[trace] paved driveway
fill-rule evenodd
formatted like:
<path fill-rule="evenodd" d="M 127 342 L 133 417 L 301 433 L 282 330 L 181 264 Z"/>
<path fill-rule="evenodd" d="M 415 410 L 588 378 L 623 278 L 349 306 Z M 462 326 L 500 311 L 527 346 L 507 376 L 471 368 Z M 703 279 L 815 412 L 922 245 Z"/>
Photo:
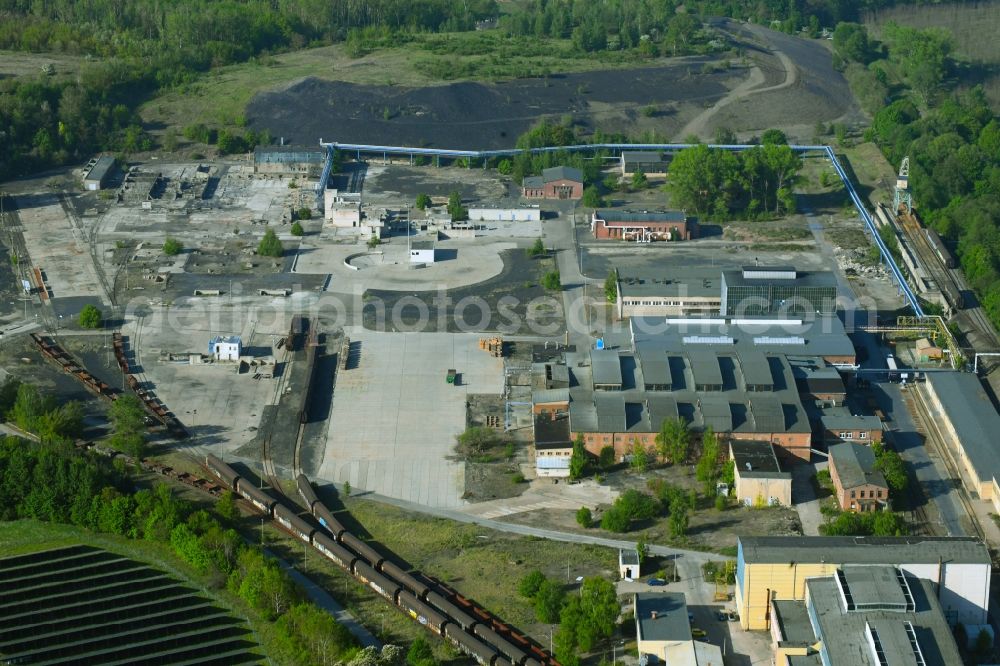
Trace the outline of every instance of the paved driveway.
<path fill-rule="evenodd" d="M 792 469 L 793 479 L 793 501 L 802 526 L 803 533 L 812 537 L 820 534 L 819 527 L 824 521 L 820 508 L 820 500 L 817 498 L 813 484 L 810 480 L 818 470 L 827 468 L 827 461 L 814 464 L 797 463 Z"/>
<path fill-rule="evenodd" d="M 360 345 L 360 355 L 356 367 L 338 373 L 324 457 L 318 477 L 341 484 L 348 480 L 352 487 L 435 507 L 461 506 L 465 485 L 464 463 L 453 460 L 456 435 L 465 429 L 467 396 L 471 393 L 502 393 L 502 362 L 478 348 L 478 336 L 441 333 L 380 333 L 354 328 L 347 331 L 353 345 Z M 452 367 L 461 374 L 456 384 L 445 383 L 446 372 Z"/>

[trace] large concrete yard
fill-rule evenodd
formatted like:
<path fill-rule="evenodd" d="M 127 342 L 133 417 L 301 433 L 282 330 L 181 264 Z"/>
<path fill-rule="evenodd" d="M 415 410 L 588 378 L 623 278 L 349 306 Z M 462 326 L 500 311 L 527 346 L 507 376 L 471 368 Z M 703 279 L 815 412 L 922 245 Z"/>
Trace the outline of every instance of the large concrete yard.
<path fill-rule="evenodd" d="M 466 398 L 469 393 L 499 393 L 502 389 L 502 362 L 479 349 L 477 336 L 440 333 L 390 334 L 354 329 L 346 331 L 354 344 L 360 343 L 357 365 L 338 374 L 325 452 L 318 476 L 338 483 L 349 482 L 352 487 L 435 507 L 461 506 L 465 482 L 464 463 L 452 459 L 456 435 L 466 428 Z M 461 375 L 456 385 L 446 384 L 447 369 L 456 368 Z"/>

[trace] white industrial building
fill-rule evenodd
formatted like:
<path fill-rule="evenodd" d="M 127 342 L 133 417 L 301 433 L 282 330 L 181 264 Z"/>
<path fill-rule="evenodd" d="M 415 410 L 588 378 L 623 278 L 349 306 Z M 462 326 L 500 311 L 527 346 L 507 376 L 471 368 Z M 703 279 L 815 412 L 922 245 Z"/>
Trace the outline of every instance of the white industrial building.
<path fill-rule="evenodd" d="M 430 264 L 435 262 L 435 244 L 433 240 L 415 240 L 410 242 L 410 247 L 409 251 L 410 263 L 417 264 Z"/>
<path fill-rule="evenodd" d="M 360 227 L 362 219 L 361 193 L 342 193 L 335 189 L 326 189 L 324 193 L 324 219 L 333 227 Z"/>
<path fill-rule="evenodd" d="M 217 360 L 226 361 L 238 361 L 242 353 L 242 342 L 240 336 L 217 336 L 210 339 L 209 344 L 209 355 Z"/>
<path fill-rule="evenodd" d="M 640 578 L 640 560 L 638 551 L 634 549 L 619 549 L 619 577 L 623 580 L 633 580 Z"/>
<path fill-rule="evenodd" d="M 115 169 L 116 163 L 115 158 L 108 156 L 103 156 L 92 161 L 85 173 L 83 180 L 84 184 L 86 190 L 93 191 L 99 190 L 104 188 Z"/>
<path fill-rule="evenodd" d="M 480 221 L 524 221 L 528 222 L 541 220 L 541 210 L 537 207 L 510 209 L 488 208 L 471 208 L 468 212 L 468 219 L 473 222 Z"/>

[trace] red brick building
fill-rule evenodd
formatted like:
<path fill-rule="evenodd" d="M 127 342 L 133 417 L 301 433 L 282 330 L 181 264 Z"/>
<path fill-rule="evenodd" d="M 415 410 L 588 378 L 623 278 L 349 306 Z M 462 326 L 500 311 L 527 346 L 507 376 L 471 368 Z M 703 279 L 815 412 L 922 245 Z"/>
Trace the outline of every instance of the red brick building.
<path fill-rule="evenodd" d="M 525 198 L 534 199 L 564 199 L 571 200 L 583 198 L 583 175 L 580 170 L 570 167 L 561 166 L 544 169 L 541 176 L 533 176 L 525 178 L 522 185 L 522 194 Z"/>
<path fill-rule="evenodd" d="M 883 510 L 888 504 L 888 486 L 882 473 L 875 469 L 875 457 L 870 447 L 858 444 L 847 443 L 831 446 L 829 450 L 829 469 L 838 502 L 843 511 L 864 512 Z"/>
<path fill-rule="evenodd" d="M 592 214 L 591 231 L 596 239 L 622 240 L 640 242 L 690 240 L 698 236 L 698 223 L 683 213 L 674 211 L 660 212 L 642 212 L 603 210 L 597 210 Z"/>

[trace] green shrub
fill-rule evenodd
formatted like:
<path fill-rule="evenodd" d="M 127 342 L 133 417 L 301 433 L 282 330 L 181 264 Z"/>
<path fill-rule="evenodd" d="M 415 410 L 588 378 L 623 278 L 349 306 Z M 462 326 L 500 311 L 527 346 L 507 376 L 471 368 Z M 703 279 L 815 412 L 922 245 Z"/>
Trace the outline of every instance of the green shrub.
<path fill-rule="evenodd" d="M 168 237 L 164 243 L 163 248 L 163 253 L 168 256 L 175 256 L 183 250 L 183 244 L 176 239 Z"/>
<path fill-rule="evenodd" d="M 278 257 L 282 257 L 284 253 L 283 245 L 273 230 L 269 228 L 259 243 L 257 250 L 257 254 L 261 256 Z"/>
<path fill-rule="evenodd" d="M 102 311 L 92 304 L 87 304 L 81 310 L 78 317 L 78 323 L 82 328 L 91 329 L 96 329 L 101 327 L 103 320 Z"/>

